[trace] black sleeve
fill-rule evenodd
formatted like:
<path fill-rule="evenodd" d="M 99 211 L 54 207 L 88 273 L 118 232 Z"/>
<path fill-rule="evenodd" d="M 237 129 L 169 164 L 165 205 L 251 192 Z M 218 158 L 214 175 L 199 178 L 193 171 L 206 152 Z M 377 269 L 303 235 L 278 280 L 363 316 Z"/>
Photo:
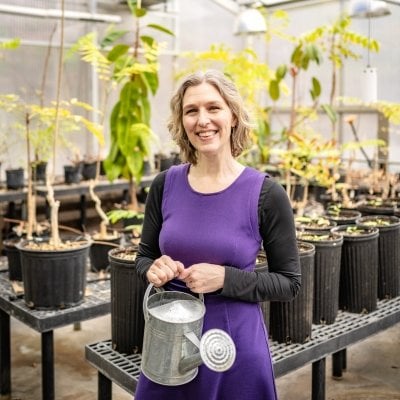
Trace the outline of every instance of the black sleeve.
<path fill-rule="evenodd" d="M 161 256 L 161 252 L 159 246 L 159 235 L 162 224 L 162 212 L 161 207 L 166 171 L 163 171 L 155 177 L 152 183 L 146 200 L 145 213 L 142 230 L 141 239 L 135 263 L 138 275 L 146 282 L 147 282 L 146 274 L 154 260 Z"/>
<path fill-rule="evenodd" d="M 234 267 L 226 267 L 225 282 L 221 294 L 227 296 L 253 302 L 270 300 L 275 301 L 289 301 L 297 295 L 301 285 L 301 276 L 294 222 L 293 212 L 287 195 L 283 187 L 271 178 L 266 178 L 261 191 L 258 210 L 259 216 L 260 232 L 263 239 L 263 246 L 267 256 L 268 271 L 244 271 Z"/>
<path fill-rule="evenodd" d="M 252 302 L 271 300 L 290 300 L 296 296 L 300 287 L 300 269 L 292 208 L 285 192 L 281 185 L 271 179 L 266 178 L 261 191 L 258 209 L 260 230 L 263 241 L 263 245 L 267 255 L 268 271 L 262 272 L 256 271 L 252 272 L 244 271 L 234 267 L 225 266 L 225 279 L 224 286 L 220 293 L 225 296 Z M 146 273 L 155 259 L 161 256 L 158 239 L 162 224 L 162 214 L 161 207 L 165 176 L 165 171 L 156 177 L 152 183 L 147 199 L 141 239 L 136 260 L 136 267 L 139 275 L 146 281 Z"/>

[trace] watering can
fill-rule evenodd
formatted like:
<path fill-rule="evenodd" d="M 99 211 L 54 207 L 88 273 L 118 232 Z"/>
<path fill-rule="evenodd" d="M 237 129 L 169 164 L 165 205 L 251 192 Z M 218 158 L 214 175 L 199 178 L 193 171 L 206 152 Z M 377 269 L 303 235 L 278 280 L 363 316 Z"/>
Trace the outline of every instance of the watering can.
<path fill-rule="evenodd" d="M 211 370 L 221 372 L 228 370 L 233 364 L 236 356 L 236 348 L 231 338 L 225 331 L 218 329 L 209 330 L 201 336 L 205 311 L 204 298 L 201 294 L 199 299 L 187 293 L 176 291 L 166 291 L 160 288 L 154 288 L 156 293 L 149 295 L 154 286 L 150 284 L 144 293 L 143 307 L 145 322 L 141 367 L 143 374 L 152 381 L 162 385 L 173 386 L 181 385 L 189 382 L 195 378 L 198 372 L 198 366 L 203 363 Z"/>

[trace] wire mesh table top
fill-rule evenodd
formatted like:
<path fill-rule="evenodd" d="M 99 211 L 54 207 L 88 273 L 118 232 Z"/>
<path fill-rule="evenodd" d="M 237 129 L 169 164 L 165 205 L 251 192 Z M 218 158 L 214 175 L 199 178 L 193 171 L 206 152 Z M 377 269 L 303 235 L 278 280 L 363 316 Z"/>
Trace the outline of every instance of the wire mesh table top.
<path fill-rule="evenodd" d="M 6 257 L 0 257 L 0 308 L 7 313 L 25 323 L 34 329 L 40 332 L 51 330 L 63 326 L 104 315 L 109 314 L 111 309 L 110 292 L 110 280 L 107 278 L 99 278 L 98 274 L 90 272 L 87 273 L 87 277 L 86 292 L 82 303 L 75 306 L 62 309 L 52 310 L 38 310 L 29 308 L 24 301 L 23 296 L 16 293 L 8 277 L 7 262 Z"/>
<path fill-rule="evenodd" d="M 378 301 L 378 309 L 368 314 L 358 314 L 339 311 L 335 323 L 327 325 L 312 325 L 312 338 L 304 343 L 295 343 L 289 344 L 270 341 L 270 348 L 272 356 L 275 374 L 278 377 L 307 364 L 323 358 L 386 328 L 400 322 L 400 296 L 393 299 Z M 110 379 L 118 384 L 133 395 L 140 372 L 141 354 L 135 354 L 128 355 L 113 350 L 111 340 L 100 341 L 86 346 L 86 359 L 101 372 Z"/>

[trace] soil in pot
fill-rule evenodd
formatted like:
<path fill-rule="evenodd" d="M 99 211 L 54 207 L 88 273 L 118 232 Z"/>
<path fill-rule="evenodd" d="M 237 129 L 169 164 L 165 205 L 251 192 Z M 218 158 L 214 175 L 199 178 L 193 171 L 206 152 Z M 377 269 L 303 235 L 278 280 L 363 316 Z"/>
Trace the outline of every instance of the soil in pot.
<path fill-rule="evenodd" d="M 41 310 L 56 310 L 74 306 L 82 303 L 84 299 L 86 284 L 87 260 L 91 242 L 87 240 L 63 243 L 62 248 L 55 248 L 47 242 L 40 242 L 28 241 L 22 242 L 17 245 L 21 255 L 22 277 L 24 284 L 24 299 L 28 307 Z"/>
<path fill-rule="evenodd" d="M 398 200 L 389 200 L 391 199 L 383 200 L 379 198 L 375 199 L 370 199 L 365 202 L 356 208 L 361 212 L 363 216 L 372 215 L 393 215 L 398 207 L 399 203 Z"/>
<path fill-rule="evenodd" d="M 339 305 L 339 290 L 341 251 L 343 241 L 343 237 L 337 233 L 322 231 L 305 231 L 297 233 L 298 240 L 313 244 L 315 248 L 314 279 L 313 304 L 313 324 L 331 324 L 335 322 L 338 313 Z"/>
<path fill-rule="evenodd" d="M 357 225 L 363 227 L 374 227 L 379 230 L 378 247 L 378 298 L 381 299 L 396 297 L 400 295 L 400 219 L 393 215 L 371 215 L 362 217 L 357 220 Z"/>
<path fill-rule="evenodd" d="M 336 223 L 336 225 L 348 225 L 355 224 L 356 220 L 361 217 L 361 212 L 357 210 L 353 209 L 339 208 L 332 207 L 327 210 L 326 214 L 326 218 Z"/>
<path fill-rule="evenodd" d="M 304 216 L 302 217 L 296 217 L 295 220 L 296 229 L 300 230 L 323 231 L 328 231 L 335 226 L 336 226 L 336 222 L 332 221 L 328 218 L 324 216 L 314 217 L 310 217 Z"/>
<path fill-rule="evenodd" d="M 271 323 L 270 332 L 272 339 L 282 343 L 303 343 L 311 339 L 312 330 L 313 308 L 314 278 L 315 248 L 314 244 L 303 242 L 298 242 L 299 253 L 302 279 L 302 284 L 300 292 L 294 300 L 289 302 L 271 302 Z"/>
<path fill-rule="evenodd" d="M 137 246 L 133 246 L 125 248 L 118 248 L 114 249 L 109 252 L 109 258 L 111 274 L 111 313 L 112 345 L 114 349 L 121 353 L 132 354 L 139 353 L 142 351 L 145 322 L 143 312 L 143 301 L 146 285 L 137 274 L 135 268 L 135 261 L 137 250 Z"/>
<path fill-rule="evenodd" d="M 333 231 L 342 235 L 344 239 L 342 249 L 339 296 L 339 304 L 340 308 L 349 312 L 360 313 L 367 313 L 377 309 L 378 267 L 378 241 L 379 231 L 375 228 L 363 228 L 353 224 L 351 225 L 343 225 L 333 228 Z"/>

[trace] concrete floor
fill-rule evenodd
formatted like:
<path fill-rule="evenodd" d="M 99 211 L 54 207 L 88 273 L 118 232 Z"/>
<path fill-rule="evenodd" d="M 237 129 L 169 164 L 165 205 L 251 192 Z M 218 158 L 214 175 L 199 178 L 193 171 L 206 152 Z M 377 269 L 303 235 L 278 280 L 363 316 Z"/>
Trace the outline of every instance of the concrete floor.
<path fill-rule="evenodd" d="M 393 327 L 348 348 L 347 369 L 340 381 L 331 378 L 331 358 L 327 360 L 326 400 L 400 400 L 400 322 Z M 84 345 L 102 340 L 109 339 L 111 335 L 110 315 L 83 322 L 80 330 L 74 330 L 73 325 L 55 330 L 54 336 L 55 350 L 55 383 L 57 400 L 97 400 L 97 371 L 88 364 L 84 357 Z M 12 318 L 11 322 L 12 326 L 12 400 L 41 400 L 41 367 L 40 334 Z M 277 379 L 277 386 L 280 400 L 311 400 L 311 364 L 282 377 Z M 113 384 L 113 400 L 132 400 L 132 397 L 117 386 Z"/>

